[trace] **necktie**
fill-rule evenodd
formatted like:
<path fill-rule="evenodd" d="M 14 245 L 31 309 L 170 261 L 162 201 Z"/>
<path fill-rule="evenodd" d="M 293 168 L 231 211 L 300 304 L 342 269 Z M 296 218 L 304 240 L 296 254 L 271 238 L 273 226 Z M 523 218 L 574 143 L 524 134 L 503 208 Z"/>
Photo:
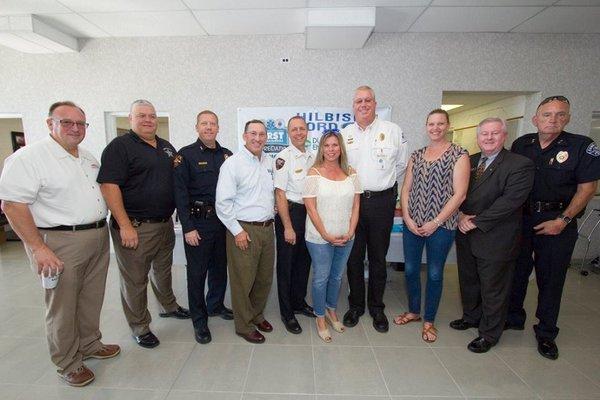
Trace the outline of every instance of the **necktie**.
<path fill-rule="evenodd" d="M 480 161 L 480 163 L 476 170 L 475 175 L 475 180 L 476 180 L 480 179 L 483 174 L 485 170 L 486 165 L 487 157 L 482 157 Z"/>

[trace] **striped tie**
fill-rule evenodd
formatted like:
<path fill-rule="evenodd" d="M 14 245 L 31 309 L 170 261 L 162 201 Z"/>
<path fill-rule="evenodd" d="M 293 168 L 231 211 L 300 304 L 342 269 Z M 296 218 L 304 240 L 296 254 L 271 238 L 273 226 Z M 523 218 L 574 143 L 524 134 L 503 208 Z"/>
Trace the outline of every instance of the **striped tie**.
<path fill-rule="evenodd" d="M 487 157 L 482 157 L 480 161 L 480 163 L 476 170 L 475 175 L 475 180 L 479 180 L 484 173 L 486 165 Z"/>

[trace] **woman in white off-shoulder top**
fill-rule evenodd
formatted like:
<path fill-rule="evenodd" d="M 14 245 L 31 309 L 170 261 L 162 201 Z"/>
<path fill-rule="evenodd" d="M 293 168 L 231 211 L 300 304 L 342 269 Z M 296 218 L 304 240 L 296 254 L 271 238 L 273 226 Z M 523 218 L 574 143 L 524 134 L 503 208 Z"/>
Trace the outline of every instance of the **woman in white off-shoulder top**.
<path fill-rule="evenodd" d="M 305 237 L 308 249 L 311 255 L 313 268 L 312 297 L 318 335 L 326 342 L 331 342 L 331 336 L 326 324 L 330 324 L 334 330 L 341 333 L 345 329 L 335 313 L 341 284 L 341 280 L 353 243 L 355 229 L 358 221 L 359 205 L 359 196 L 362 191 L 355 171 L 348 166 L 346 151 L 338 130 L 326 130 L 322 135 L 313 167 L 309 170 L 306 178 L 303 196 L 307 212 L 306 232 Z"/>

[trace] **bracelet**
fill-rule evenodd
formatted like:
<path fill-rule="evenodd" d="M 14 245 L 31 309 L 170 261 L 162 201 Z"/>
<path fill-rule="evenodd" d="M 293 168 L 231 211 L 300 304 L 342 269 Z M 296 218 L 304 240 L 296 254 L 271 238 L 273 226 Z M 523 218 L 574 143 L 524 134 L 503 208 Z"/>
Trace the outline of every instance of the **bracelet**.
<path fill-rule="evenodd" d="M 437 227 L 441 227 L 443 225 L 442 221 L 441 223 L 437 217 L 433 219 L 433 222 L 437 224 L 439 226 Z"/>

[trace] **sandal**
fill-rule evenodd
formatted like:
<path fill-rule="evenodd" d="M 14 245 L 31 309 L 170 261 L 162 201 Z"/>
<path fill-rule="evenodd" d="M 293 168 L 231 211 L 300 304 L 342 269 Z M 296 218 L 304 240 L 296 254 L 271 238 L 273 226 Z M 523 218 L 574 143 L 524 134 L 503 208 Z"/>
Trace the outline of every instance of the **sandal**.
<path fill-rule="evenodd" d="M 335 331 L 339 333 L 343 333 L 345 331 L 345 327 L 344 326 L 340 321 L 334 321 L 327 312 L 325 316 L 326 323 L 330 324 Z"/>
<path fill-rule="evenodd" d="M 414 318 L 409 317 L 410 312 L 406 312 L 397 316 L 393 319 L 394 324 L 399 325 L 403 325 L 407 324 L 411 322 L 416 322 L 421 321 L 421 316 L 416 316 L 418 317 Z M 411 314 L 414 315 L 416 314 Z"/>
<path fill-rule="evenodd" d="M 323 330 L 319 330 L 317 327 L 317 331 L 318 335 L 324 342 L 329 343 L 332 341 L 332 338 L 330 333 L 328 329 L 326 328 Z"/>
<path fill-rule="evenodd" d="M 436 341 L 438 337 L 438 332 L 437 330 L 431 322 L 427 327 L 424 323 L 422 333 L 422 338 L 425 342 L 430 343 L 432 343 Z M 434 339 L 430 339 L 430 336 L 434 337 L 432 338 Z"/>

